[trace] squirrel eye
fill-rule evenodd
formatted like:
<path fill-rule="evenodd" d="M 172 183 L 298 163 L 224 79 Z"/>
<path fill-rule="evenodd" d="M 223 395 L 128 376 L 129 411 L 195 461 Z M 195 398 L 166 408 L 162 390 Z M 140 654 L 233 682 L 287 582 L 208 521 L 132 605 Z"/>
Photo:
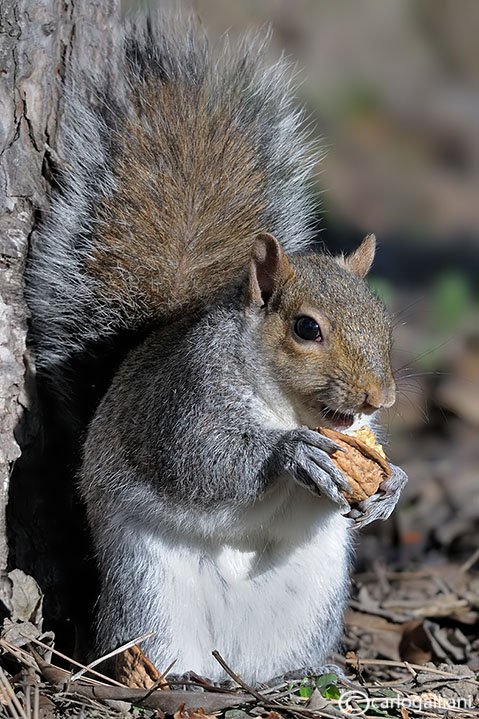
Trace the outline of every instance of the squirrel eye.
<path fill-rule="evenodd" d="M 321 341 L 322 337 L 320 328 L 317 322 L 313 318 L 306 316 L 302 316 L 296 320 L 294 328 L 295 333 L 302 339 L 306 340 L 315 341 L 313 340 Z"/>

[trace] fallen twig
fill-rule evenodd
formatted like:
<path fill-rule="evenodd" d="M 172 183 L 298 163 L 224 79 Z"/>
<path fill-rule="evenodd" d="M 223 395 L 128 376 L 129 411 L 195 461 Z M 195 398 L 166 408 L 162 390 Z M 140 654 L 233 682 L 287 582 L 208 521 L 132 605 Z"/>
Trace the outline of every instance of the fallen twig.
<path fill-rule="evenodd" d="M 346 663 L 354 665 L 358 663 L 367 666 L 391 666 L 404 668 L 409 671 L 409 667 L 417 671 L 425 672 L 457 680 L 465 681 L 474 685 L 479 686 L 479 682 L 471 678 L 462 676 L 423 665 L 408 663 L 402 661 L 371 659 L 354 658 L 345 658 Z"/>
<path fill-rule="evenodd" d="M 21 705 L 11 685 L 2 668 L 0 666 L 0 686 L 2 697 L 6 702 L 12 715 L 16 719 L 19 717 L 22 719 L 29 719 L 24 709 Z"/>
<path fill-rule="evenodd" d="M 245 683 L 240 676 L 235 673 L 226 663 L 217 650 L 212 651 L 213 656 L 232 679 L 240 686 L 256 698 L 259 702 L 263 703 L 268 701 L 263 695 Z"/>
<path fill-rule="evenodd" d="M 479 559 L 479 547 L 478 547 L 468 560 L 465 561 L 459 568 L 459 572 L 464 573 L 468 572 L 472 567 Z"/>
<path fill-rule="evenodd" d="M 131 688 L 123 686 L 111 686 L 104 684 L 88 684 L 83 680 L 72 685 L 68 692 L 96 701 L 116 700 L 142 704 L 148 708 L 159 709 L 168 714 L 173 714 L 182 703 L 188 709 L 202 707 L 207 714 L 252 702 L 254 697 L 249 694 L 226 694 L 210 692 L 197 693 L 186 691 L 169 691 L 155 690 L 151 695 L 149 690 Z M 62 692 L 71 679 L 70 672 L 50 664 L 44 660 L 32 649 L 35 659 L 44 678 Z"/>
<path fill-rule="evenodd" d="M 71 681 L 77 681 L 86 671 L 90 671 L 93 667 L 101 663 L 106 660 L 111 658 L 132 647 L 133 646 L 139 644 L 157 633 L 153 631 L 140 636 L 130 641 L 110 652 L 95 660 L 71 676 Z"/>
<path fill-rule="evenodd" d="M 39 646 L 50 651 L 54 654 L 74 665 L 86 669 L 88 668 L 79 662 L 64 654 L 35 638 L 29 636 L 23 633 L 18 632 L 23 636 Z M 88 671 L 104 681 L 120 687 L 126 686 L 119 682 L 93 669 L 89 668 Z M 0 643 L 4 643 L 8 646 L 8 642 L 2 639 Z"/>

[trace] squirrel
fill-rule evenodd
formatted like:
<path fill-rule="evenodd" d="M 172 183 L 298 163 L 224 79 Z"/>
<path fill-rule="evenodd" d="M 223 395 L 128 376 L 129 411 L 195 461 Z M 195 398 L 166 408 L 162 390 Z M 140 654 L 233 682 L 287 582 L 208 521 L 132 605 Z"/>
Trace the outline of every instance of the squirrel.
<path fill-rule="evenodd" d="M 118 56 L 91 74 L 92 94 L 70 91 L 63 118 L 65 164 L 49 214 L 30 253 L 26 279 L 38 373 L 53 383 L 71 382 L 71 363 L 95 344 L 127 329 L 142 335 L 117 368 L 88 425 L 77 486 L 86 508 L 101 584 L 95 629 L 97 657 L 144 633 L 154 631 L 141 648 L 161 671 L 173 660 L 180 676 L 191 670 L 220 682 L 227 676 L 211 654 L 215 648 L 250 685 L 293 671 L 318 673 L 340 638 L 348 591 L 353 526 L 390 517 L 407 476 L 396 466 L 379 493 L 361 503 L 354 514 L 341 491 L 349 486 L 329 456 L 338 446 L 311 428 L 320 425 L 343 429 L 369 423 L 378 409 L 394 404 L 395 384 L 390 364 L 391 324 L 387 311 L 363 280 L 374 260 L 375 238 L 369 235 L 351 255 L 335 257 L 312 249 L 314 205 L 310 186 L 313 158 L 302 111 L 297 110 L 285 58 L 268 67 L 263 63 L 265 42 L 249 39 L 213 52 L 198 28 L 152 19 L 147 22 L 126 20 L 119 35 Z"/>

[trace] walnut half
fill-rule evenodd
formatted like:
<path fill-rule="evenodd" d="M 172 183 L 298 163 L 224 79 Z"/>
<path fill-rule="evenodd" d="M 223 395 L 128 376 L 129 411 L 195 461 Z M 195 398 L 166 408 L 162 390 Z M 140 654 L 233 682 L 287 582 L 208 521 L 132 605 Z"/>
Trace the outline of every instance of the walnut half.
<path fill-rule="evenodd" d="M 330 456 L 333 461 L 343 473 L 349 481 L 351 488 L 350 492 L 343 492 L 350 503 L 357 503 L 371 496 L 377 492 L 380 484 L 391 476 L 391 470 L 385 456 L 382 446 L 376 443 L 376 439 L 369 427 L 365 426 L 349 435 L 328 428 L 320 427 L 316 430 L 331 440 L 347 452 L 335 452 Z"/>

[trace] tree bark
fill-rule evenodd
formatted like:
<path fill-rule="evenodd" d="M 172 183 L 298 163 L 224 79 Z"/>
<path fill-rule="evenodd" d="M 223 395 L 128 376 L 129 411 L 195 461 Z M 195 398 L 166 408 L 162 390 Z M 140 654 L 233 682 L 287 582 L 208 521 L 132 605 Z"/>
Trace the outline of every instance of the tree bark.
<path fill-rule="evenodd" d="M 0 5 L 0 355 L 0 599 L 9 606 L 9 585 L 7 570 L 22 556 L 26 572 L 30 561 L 37 580 L 48 590 L 47 571 L 40 568 L 49 566 L 48 555 L 38 562 L 45 545 L 35 534 L 35 526 L 22 526 L 22 518 L 28 516 L 28 522 L 34 525 L 36 513 L 42 502 L 43 477 L 36 463 L 41 453 L 41 426 L 35 387 L 34 361 L 26 348 L 28 311 L 23 298 L 23 273 L 30 243 L 35 241 L 35 231 L 48 207 L 58 157 L 62 157 L 61 122 L 63 89 L 69 84 L 73 66 L 99 63 L 112 51 L 119 14 L 119 2 L 115 0 L 36 0 L 3 0 Z M 14 526 L 15 550 L 9 552 L 6 513 L 9 496 L 11 504 L 8 515 Z M 13 484 L 17 484 L 16 500 L 12 501 Z M 23 514 L 22 506 L 29 506 L 31 511 Z M 29 460 L 22 461 L 32 447 Z M 12 468 L 17 459 L 17 467 L 12 475 Z M 47 531 L 40 521 L 41 532 Z"/>

